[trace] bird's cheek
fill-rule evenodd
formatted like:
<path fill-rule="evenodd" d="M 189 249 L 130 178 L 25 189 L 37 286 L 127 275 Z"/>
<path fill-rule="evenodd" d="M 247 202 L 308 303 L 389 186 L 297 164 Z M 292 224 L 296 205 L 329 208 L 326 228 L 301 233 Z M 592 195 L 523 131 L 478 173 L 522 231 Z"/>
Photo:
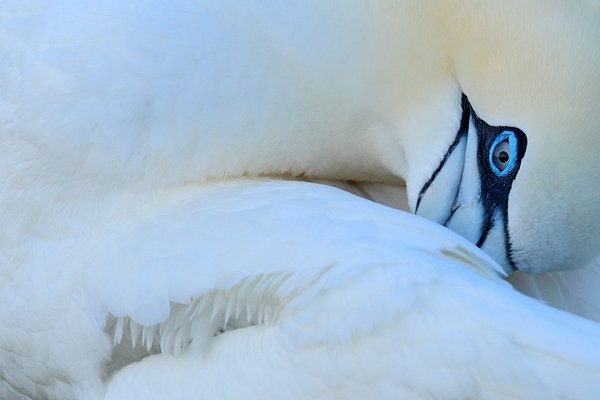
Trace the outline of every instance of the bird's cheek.
<path fill-rule="evenodd" d="M 547 223 L 556 219 L 549 215 L 545 218 L 541 218 L 542 211 L 545 207 L 545 199 L 536 199 L 535 185 L 524 185 L 525 176 L 518 176 L 514 182 L 508 198 L 507 214 L 507 239 L 510 245 L 511 256 L 517 268 L 525 272 L 541 272 L 551 269 L 550 265 L 560 261 L 566 249 L 560 249 L 560 243 L 556 243 L 551 237 L 553 229 L 552 225 Z"/>

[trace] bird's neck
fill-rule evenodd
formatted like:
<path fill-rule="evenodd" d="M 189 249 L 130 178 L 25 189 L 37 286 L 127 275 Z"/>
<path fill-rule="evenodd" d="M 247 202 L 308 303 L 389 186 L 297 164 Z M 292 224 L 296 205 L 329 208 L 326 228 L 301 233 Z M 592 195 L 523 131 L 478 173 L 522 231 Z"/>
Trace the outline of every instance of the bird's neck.
<path fill-rule="evenodd" d="M 212 9 L 190 14 L 180 27 L 166 32 L 157 29 L 151 16 L 141 15 L 112 37 L 110 29 L 74 25 L 72 35 L 45 37 L 43 42 L 71 49 L 63 54 L 41 52 L 35 44 L 47 31 L 24 35 L 14 50 L 32 65 L 32 76 L 5 88 L 1 111 L 5 125 L 0 144 L 0 210 L 20 228 L 36 226 L 36 218 L 46 219 L 49 210 L 63 215 L 118 193 L 157 190 L 226 177 L 269 175 L 290 175 L 342 180 L 399 181 L 407 170 L 402 141 L 415 125 L 404 124 L 416 115 L 412 106 L 438 90 L 449 74 L 438 43 L 432 38 L 428 46 L 414 46 L 415 39 L 429 33 L 423 31 L 431 6 L 423 7 L 421 19 L 402 18 L 411 2 L 353 0 L 349 2 L 296 2 L 279 7 L 249 4 L 237 10 L 212 1 Z M 67 36 L 94 44 L 88 48 L 63 42 Z M 160 19 L 180 18 L 166 9 Z M 109 14 L 114 10 L 102 9 L 94 12 Z M 106 14 L 104 21 L 119 21 Z"/>

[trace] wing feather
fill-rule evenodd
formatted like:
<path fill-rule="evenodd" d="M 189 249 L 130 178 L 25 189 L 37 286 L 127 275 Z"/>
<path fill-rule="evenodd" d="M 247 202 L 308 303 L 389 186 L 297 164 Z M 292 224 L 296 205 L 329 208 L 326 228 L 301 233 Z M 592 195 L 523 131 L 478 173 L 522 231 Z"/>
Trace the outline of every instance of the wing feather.
<path fill-rule="evenodd" d="M 160 398 L 177 392 L 184 399 L 202 394 L 206 398 L 248 397 L 307 398 L 357 397 L 434 399 L 439 398 L 586 398 L 600 390 L 600 328 L 596 324 L 550 308 L 513 290 L 499 276 L 499 267 L 477 248 L 445 229 L 414 216 L 365 200 L 331 187 L 299 182 L 247 180 L 216 183 L 178 194 L 145 213 L 96 249 L 86 280 L 90 292 L 104 304 L 109 314 L 108 332 L 117 337 L 114 319 L 121 319 L 122 331 L 131 333 L 130 343 L 144 343 L 153 355 L 114 371 L 107 398 Z M 125 297 L 118 293 L 129 289 Z"/>

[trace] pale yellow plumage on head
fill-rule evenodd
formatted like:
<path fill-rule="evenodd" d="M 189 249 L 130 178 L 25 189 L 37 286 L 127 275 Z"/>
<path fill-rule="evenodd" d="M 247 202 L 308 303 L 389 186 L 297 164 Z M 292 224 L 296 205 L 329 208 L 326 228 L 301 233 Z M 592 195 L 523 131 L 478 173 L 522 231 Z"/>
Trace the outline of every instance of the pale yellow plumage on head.
<path fill-rule="evenodd" d="M 600 175 L 597 165 L 597 155 L 600 151 L 600 5 L 596 2 L 579 2 L 575 3 L 547 2 L 542 5 L 535 2 L 463 2 L 457 13 L 447 12 L 455 17 L 446 18 L 447 42 L 456 80 L 469 99 L 478 116 L 491 125 L 506 125 L 519 128 L 527 135 L 527 150 L 509 195 L 507 228 L 512 246 L 512 257 L 517 267 L 527 271 L 573 268 L 585 264 L 597 253 L 597 245 L 600 235 L 600 215 L 598 211 L 600 195 Z"/>
<path fill-rule="evenodd" d="M 1 39 L 4 77 L 1 104 L 4 143 L 2 177 L 19 183 L 0 199 L 0 206 L 14 218 L 26 218 L 32 208 L 54 220 L 52 203 L 73 190 L 70 197 L 84 201 L 89 190 L 98 192 L 164 186 L 229 176 L 287 174 L 329 179 L 395 182 L 406 180 L 411 207 L 455 139 L 461 118 L 461 93 L 465 93 L 478 116 L 491 125 L 506 125 L 523 130 L 529 145 L 509 196 L 507 226 L 513 267 L 534 271 L 578 266 L 595 254 L 599 227 L 597 207 L 600 188 L 595 159 L 599 151 L 600 14 L 598 2 L 527 1 L 485 2 L 464 0 L 435 2 L 383 0 L 374 2 L 340 1 L 270 4 L 202 1 L 196 4 L 182 2 L 160 17 L 143 7 L 91 4 L 80 7 L 63 7 L 39 2 L 7 4 Z M 34 175 L 16 167 L 37 159 L 43 167 Z M 502 262 L 507 256 L 499 244 L 488 250 Z M 15 24 L 11 18 L 29 23 L 27 33 Z M 42 183 L 56 181 L 57 192 Z M 165 31 L 164 23 L 178 28 Z"/>
<path fill-rule="evenodd" d="M 0 305 L 0 346 L 0 398 L 174 398 L 339 398 L 582 398 L 598 392 L 600 327 L 521 296 L 497 278 L 502 268 L 469 242 L 435 224 L 323 186 L 299 182 L 264 181 L 264 176 L 407 184 L 408 204 L 416 213 L 446 225 L 477 244 L 509 272 L 516 268 L 531 271 L 579 267 L 598 252 L 600 179 L 596 159 L 600 151 L 600 11 L 598 2 L 541 0 L 474 1 L 372 0 L 155 0 L 3 0 L 0 9 Z"/>

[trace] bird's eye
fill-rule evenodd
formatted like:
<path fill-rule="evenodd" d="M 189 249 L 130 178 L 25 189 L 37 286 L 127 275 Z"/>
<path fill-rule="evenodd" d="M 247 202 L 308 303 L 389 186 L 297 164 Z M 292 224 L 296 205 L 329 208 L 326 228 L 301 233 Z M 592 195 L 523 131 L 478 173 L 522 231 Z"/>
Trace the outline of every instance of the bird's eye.
<path fill-rule="evenodd" d="M 489 151 L 489 165 L 493 172 L 498 176 L 504 176 L 510 173 L 515 168 L 517 157 L 517 138 L 514 132 L 506 130 L 499 134 L 494 141 Z"/>

